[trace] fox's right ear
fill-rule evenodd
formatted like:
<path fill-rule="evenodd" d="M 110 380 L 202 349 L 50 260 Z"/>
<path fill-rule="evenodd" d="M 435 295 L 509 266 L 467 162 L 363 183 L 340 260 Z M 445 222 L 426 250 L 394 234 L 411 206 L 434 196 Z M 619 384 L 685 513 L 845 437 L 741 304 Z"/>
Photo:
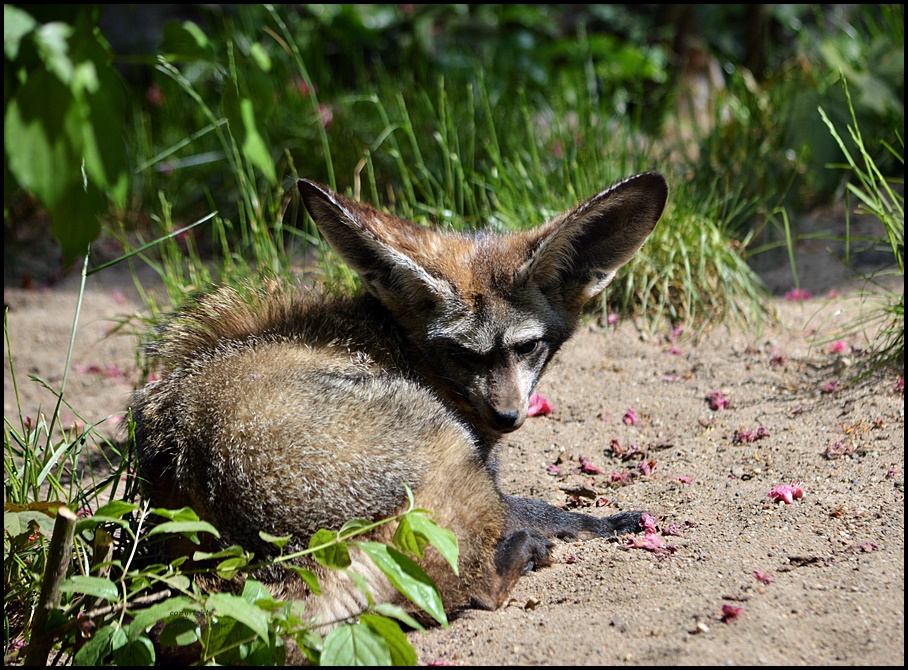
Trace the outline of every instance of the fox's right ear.
<path fill-rule="evenodd" d="M 446 282 L 432 275 L 414 260 L 412 250 L 432 245 L 437 234 L 424 227 L 380 211 L 368 205 L 349 199 L 313 181 L 299 179 L 297 186 L 306 207 L 319 230 L 331 246 L 360 277 L 367 289 L 393 311 L 420 295 L 434 302 L 450 298 L 451 289 Z"/>
<path fill-rule="evenodd" d="M 668 195 L 668 186 L 662 174 L 647 172 L 628 178 L 593 197 L 536 229 L 533 233 L 537 236 L 531 256 L 517 272 L 517 281 L 531 280 L 543 291 L 557 296 L 559 302 L 577 309 L 602 290 L 613 278 L 619 268 L 630 260 L 653 230 L 662 214 Z"/>

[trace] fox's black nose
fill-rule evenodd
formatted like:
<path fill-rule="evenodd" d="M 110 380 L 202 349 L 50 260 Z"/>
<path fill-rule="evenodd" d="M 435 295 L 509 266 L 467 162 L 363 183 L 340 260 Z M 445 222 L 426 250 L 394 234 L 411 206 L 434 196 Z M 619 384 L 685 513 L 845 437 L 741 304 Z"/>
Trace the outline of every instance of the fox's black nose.
<path fill-rule="evenodd" d="M 495 410 L 493 416 L 494 423 L 497 430 L 508 432 L 519 428 L 522 423 L 521 416 L 519 410 L 513 409 Z"/>

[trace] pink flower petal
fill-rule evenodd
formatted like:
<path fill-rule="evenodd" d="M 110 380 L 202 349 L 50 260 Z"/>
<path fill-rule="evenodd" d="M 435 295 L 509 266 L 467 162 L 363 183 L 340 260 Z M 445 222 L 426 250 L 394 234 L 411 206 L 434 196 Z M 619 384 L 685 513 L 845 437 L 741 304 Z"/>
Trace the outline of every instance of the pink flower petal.
<path fill-rule="evenodd" d="M 643 513 L 639 522 L 639 525 L 643 528 L 645 533 L 657 533 L 655 518 L 651 514 L 647 513 Z"/>
<path fill-rule="evenodd" d="M 591 474 L 602 474 L 605 472 L 601 468 L 593 464 L 590 460 L 583 456 L 579 454 L 578 459 L 580 463 L 580 467 L 579 470 L 584 473 Z"/>
<path fill-rule="evenodd" d="M 803 488 L 801 487 L 800 482 L 795 482 L 797 483 L 780 485 L 773 488 L 767 495 L 774 502 L 782 501 L 786 504 L 793 504 L 795 499 L 803 498 L 804 494 Z"/>
<path fill-rule="evenodd" d="M 786 300 L 793 301 L 799 301 L 810 300 L 812 296 L 809 290 L 803 289 L 799 289 L 795 288 L 788 291 L 784 296 Z"/>
<path fill-rule="evenodd" d="M 715 391 L 708 394 L 708 399 L 711 409 L 717 411 L 727 409 L 729 405 L 728 399 L 719 391 Z"/>
<path fill-rule="evenodd" d="M 637 422 L 637 417 L 634 408 L 629 408 L 625 414 L 623 420 L 626 425 L 635 425 Z"/>
<path fill-rule="evenodd" d="M 722 620 L 727 623 L 735 619 L 743 614 L 743 608 L 739 606 L 727 604 L 722 604 Z"/>
<path fill-rule="evenodd" d="M 537 393 L 530 397 L 527 415 L 529 417 L 540 415 L 547 416 L 551 414 L 553 410 L 552 406 L 546 398 L 541 394 Z"/>

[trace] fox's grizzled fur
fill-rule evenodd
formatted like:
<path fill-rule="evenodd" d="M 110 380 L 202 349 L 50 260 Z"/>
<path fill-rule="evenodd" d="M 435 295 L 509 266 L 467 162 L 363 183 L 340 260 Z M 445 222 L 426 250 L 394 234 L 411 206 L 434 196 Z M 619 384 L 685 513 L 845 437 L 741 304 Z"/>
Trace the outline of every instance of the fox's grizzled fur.
<path fill-rule="evenodd" d="M 151 353 L 164 368 L 164 376 L 138 392 L 133 402 L 140 473 L 152 505 L 162 507 L 190 506 L 220 530 L 223 542 L 240 544 L 265 559 L 275 551 L 258 533 L 295 536 L 291 549 L 304 547 L 318 528 L 335 529 L 350 518 L 380 519 L 406 508 L 405 481 L 412 489 L 418 506 L 432 510 L 438 523 L 456 533 L 460 546 L 459 577 L 431 548 L 421 564 L 439 587 L 446 609 L 499 607 L 522 572 L 550 563 L 551 538 L 582 538 L 637 531 L 640 512 L 627 512 L 604 518 L 566 512 L 540 501 L 512 497 L 498 488 L 495 447 L 502 435 L 520 427 L 527 415 L 528 399 L 548 363 L 577 326 L 583 304 L 600 292 L 644 242 L 662 215 L 668 185 L 660 174 L 646 173 L 629 178 L 538 227 L 521 233 L 467 235 L 430 229 L 381 212 L 307 180 L 297 182 L 304 204 L 327 241 L 359 275 L 366 289 L 357 295 L 339 296 L 297 287 L 219 288 L 196 299 L 165 326 Z M 329 624 L 361 612 L 367 600 L 347 576 L 304 562 L 319 573 L 323 595 L 308 602 L 310 616 Z M 307 585 L 288 569 L 270 568 L 256 574 L 280 597 L 306 598 Z M 402 600 L 387 580 L 366 558 L 353 554 L 354 568 L 364 574 L 376 602 Z M 392 530 L 384 525 L 371 537 L 388 542 Z"/>

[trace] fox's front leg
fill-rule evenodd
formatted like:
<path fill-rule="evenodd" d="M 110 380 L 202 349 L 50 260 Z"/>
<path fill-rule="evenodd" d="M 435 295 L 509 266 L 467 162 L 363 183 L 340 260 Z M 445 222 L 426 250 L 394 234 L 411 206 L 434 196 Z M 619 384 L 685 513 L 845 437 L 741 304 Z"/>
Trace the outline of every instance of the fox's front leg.
<path fill-rule="evenodd" d="M 636 511 L 625 512 L 603 518 L 565 511 L 542 501 L 503 495 L 507 511 L 506 526 L 508 532 L 523 530 L 535 531 L 548 538 L 556 538 L 564 540 L 585 539 L 595 537 L 611 537 L 625 533 L 640 532 L 642 512 Z"/>

